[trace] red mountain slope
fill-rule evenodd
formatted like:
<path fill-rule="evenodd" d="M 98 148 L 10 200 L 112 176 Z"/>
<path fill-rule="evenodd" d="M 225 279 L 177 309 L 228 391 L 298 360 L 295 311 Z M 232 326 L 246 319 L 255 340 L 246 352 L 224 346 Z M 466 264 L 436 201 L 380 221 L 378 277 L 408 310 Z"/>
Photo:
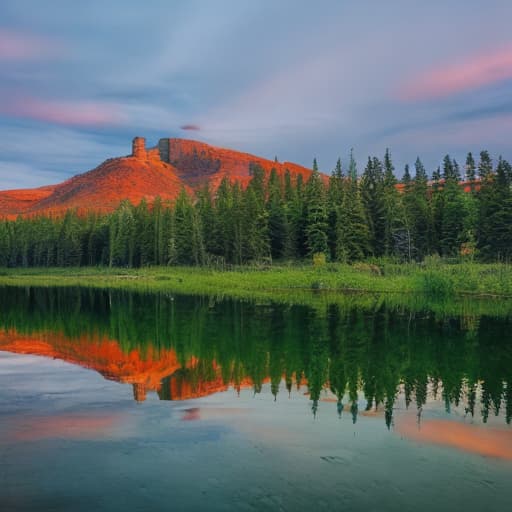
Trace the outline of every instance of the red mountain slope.
<path fill-rule="evenodd" d="M 109 159 L 92 171 L 76 176 L 56 186 L 51 194 L 34 205 L 28 212 L 36 212 L 63 211 L 70 208 L 75 208 L 79 210 L 112 211 L 123 199 L 127 199 L 137 205 L 144 198 L 151 203 L 158 195 L 163 199 L 175 199 L 183 186 L 188 189 L 176 174 L 176 170 L 169 164 L 159 161 L 140 160 L 132 157 Z"/>
<path fill-rule="evenodd" d="M 258 157 L 250 154 L 228 149 L 220 148 L 196 141 L 175 138 L 173 139 L 161 139 L 159 143 L 160 148 L 164 147 L 163 151 L 164 159 L 168 155 L 169 162 L 177 169 L 178 176 L 192 188 L 196 188 L 203 184 L 208 182 L 213 190 L 217 188 L 224 177 L 229 178 L 231 182 L 238 181 L 245 185 L 251 180 L 250 170 L 252 165 L 259 164 L 268 175 L 274 167 L 281 176 L 288 169 L 292 176 L 301 175 L 306 181 L 311 174 L 311 170 L 296 164 L 287 162 L 282 163 Z"/>
<path fill-rule="evenodd" d="M 244 187 L 251 180 L 251 166 L 258 163 L 268 175 L 274 167 L 281 176 L 287 168 L 293 177 L 300 175 L 307 181 L 312 171 L 294 163 L 279 163 L 241 152 L 214 147 L 204 143 L 181 139 L 161 139 L 157 147 L 146 149 L 144 138 L 136 137 L 133 142 L 131 156 L 109 159 L 93 170 L 76 176 L 60 184 L 29 190 L 0 191 L 0 217 L 14 218 L 18 215 L 59 214 L 70 208 L 76 209 L 81 213 L 88 211 L 108 212 L 116 208 L 121 201 L 126 199 L 136 205 L 144 198 L 150 203 L 158 196 L 165 200 L 172 200 L 176 198 L 183 186 L 189 193 L 199 189 L 204 183 L 209 183 L 211 190 L 216 190 L 225 176 L 232 182 L 239 181 Z"/>
<path fill-rule="evenodd" d="M 0 215 L 5 215 L 10 216 L 25 212 L 37 202 L 51 195 L 56 186 L 54 185 L 33 189 L 25 189 L 0 191 Z"/>

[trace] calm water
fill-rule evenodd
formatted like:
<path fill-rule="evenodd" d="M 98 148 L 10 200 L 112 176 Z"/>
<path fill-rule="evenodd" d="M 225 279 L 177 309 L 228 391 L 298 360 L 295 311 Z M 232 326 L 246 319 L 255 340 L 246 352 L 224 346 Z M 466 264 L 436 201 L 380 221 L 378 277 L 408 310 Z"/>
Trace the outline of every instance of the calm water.
<path fill-rule="evenodd" d="M 409 310 L 371 301 L 358 306 L 329 304 L 315 307 L 259 304 L 209 298 L 71 289 L 0 288 L 0 511 L 46 510 L 274 510 L 457 511 L 509 511 L 512 501 L 512 385 L 512 315 L 497 307 L 498 314 L 470 312 L 457 318 L 444 315 L 441 308 Z"/>

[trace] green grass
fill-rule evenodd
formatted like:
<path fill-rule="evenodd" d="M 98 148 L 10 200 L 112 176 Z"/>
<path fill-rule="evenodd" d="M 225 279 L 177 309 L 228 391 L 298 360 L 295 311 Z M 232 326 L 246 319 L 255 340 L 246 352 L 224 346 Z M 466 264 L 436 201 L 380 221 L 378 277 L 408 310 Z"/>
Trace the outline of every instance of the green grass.
<path fill-rule="evenodd" d="M 0 269 L 0 285 L 23 286 L 79 286 L 177 294 L 211 295 L 216 298 L 230 297 L 264 303 L 273 302 L 308 305 L 325 314 L 328 305 L 335 304 L 345 311 L 356 306 L 372 312 L 383 306 L 410 312 L 432 312 L 441 318 L 456 316 L 474 318 L 483 315 L 512 317 L 512 266 L 501 264 L 476 264 L 472 263 L 448 264 L 432 259 L 425 264 L 399 265 L 385 262 L 360 263 L 352 265 L 330 264 L 316 268 L 311 265 L 295 266 L 275 266 L 266 269 L 246 267 L 225 271 L 193 267 L 151 267 L 139 269 L 124 269 L 103 267 Z"/>
<path fill-rule="evenodd" d="M 240 298 L 261 298 L 274 299 L 279 297 L 291 302 L 301 302 L 304 295 L 311 296 L 312 292 L 328 294 L 339 293 L 365 292 L 375 294 L 398 294 L 406 296 L 424 294 L 440 299 L 468 296 L 479 297 L 493 296 L 512 299 L 512 266 L 503 264 L 482 264 L 470 263 L 448 264 L 433 259 L 424 264 L 360 263 L 352 265 L 338 264 L 327 264 L 318 268 L 311 265 L 295 266 L 274 266 L 266 269 L 246 267 L 225 271 L 193 267 L 152 267 L 137 269 L 124 269 L 103 267 L 0 269 L 0 285 L 79 286 L 104 287 L 120 289 L 228 296 Z"/>

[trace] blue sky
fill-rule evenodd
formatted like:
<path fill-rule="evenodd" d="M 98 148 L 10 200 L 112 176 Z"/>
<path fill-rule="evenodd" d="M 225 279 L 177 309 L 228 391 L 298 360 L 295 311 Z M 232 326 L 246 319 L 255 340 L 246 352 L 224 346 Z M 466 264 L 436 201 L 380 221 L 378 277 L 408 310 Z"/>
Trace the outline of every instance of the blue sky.
<path fill-rule="evenodd" d="M 145 136 L 151 146 L 161 137 L 184 137 L 309 166 L 315 156 L 323 172 L 330 172 L 339 155 L 345 163 L 351 146 L 362 168 L 369 154 L 381 156 L 389 146 L 398 174 L 419 155 L 431 173 L 447 152 L 463 163 L 467 151 L 488 150 L 511 160 L 512 106 L 512 2 L 508 0 L 357 1 L 325 0 L 316 3 L 294 0 L 200 0 L 134 2 L 127 0 L 72 2 L 65 0 L 3 0 L 0 5 L 0 189 L 37 186 L 56 182 L 94 167 L 106 158 L 129 153 L 131 140 L 136 135 Z M 184 130 L 187 125 L 197 126 L 198 130 Z"/>

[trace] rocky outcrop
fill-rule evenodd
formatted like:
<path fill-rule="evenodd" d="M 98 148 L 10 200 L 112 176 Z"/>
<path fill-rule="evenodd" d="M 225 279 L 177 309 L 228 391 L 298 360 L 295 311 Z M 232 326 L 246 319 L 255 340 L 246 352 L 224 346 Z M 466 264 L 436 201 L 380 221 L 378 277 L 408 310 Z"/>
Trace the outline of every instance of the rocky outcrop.
<path fill-rule="evenodd" d="M 147 158 L 147 152 L 145 146 L 146 142 L 145 138 L 141 137 L 135 137 L 132 142 L 132 157 L 136 158 L 140 160 L 146 160 Z"/>

